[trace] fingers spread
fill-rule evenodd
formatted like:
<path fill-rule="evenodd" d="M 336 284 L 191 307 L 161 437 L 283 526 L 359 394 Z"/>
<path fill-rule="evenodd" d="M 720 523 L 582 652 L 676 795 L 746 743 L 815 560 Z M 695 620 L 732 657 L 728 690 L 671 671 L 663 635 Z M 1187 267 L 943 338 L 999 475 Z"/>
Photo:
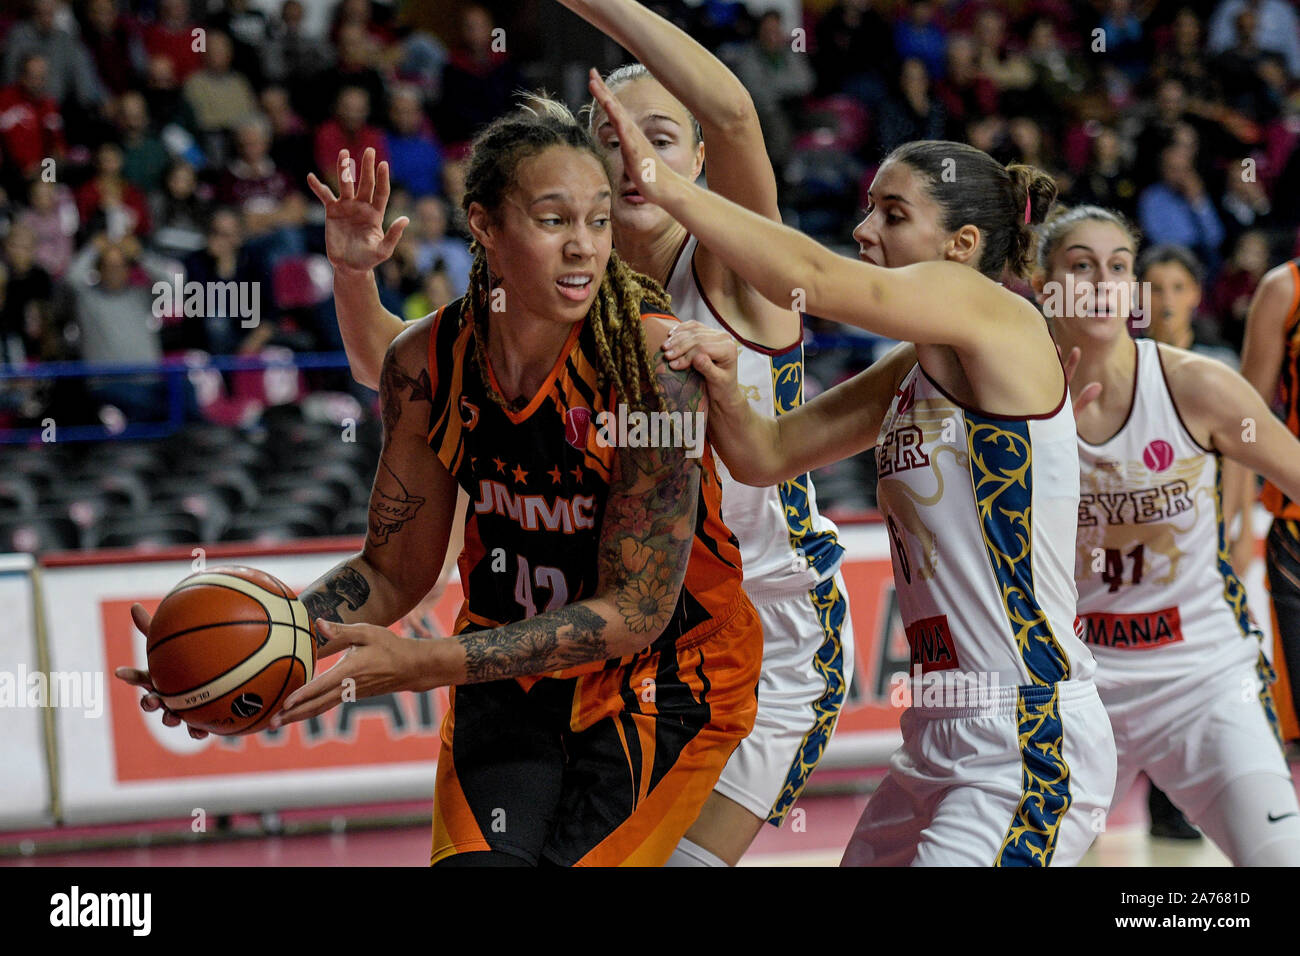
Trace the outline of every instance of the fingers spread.
<path fill-rule="evenodd" d="M 381 251 L 386 257 L 391 255 L 400 240 L 409 221 L 408 217 L 403 216 L 394 221 L 389 227 L 381 244 Z"/>
<path fill-rule="evenodd" d="M 356 196 L 356 171 L 354 162 L 346 149 L 340 150 L 338 162 L 338 177 L 341 200 L 353 200 Z"/>
<path fill-rule="evenodd" d="M 312 173 L 308 173 L 307 179 L 307 183 L 309 187 L 318 198 L 327 206 L 328 206 L 338 201 L 329 187 L 322 182 Z"/>
<path fill-rule="evenodd" d="M 372 203 L 375 208 L 382 213 L 386 209 L 386 205 L 389 198 L 391 189 L 389 163 L 385 161 L 378 164 L 376 172 L 376 179 Z"/>
<path fill-rule="evenodd" d="M 137 603 L 132 605 L 130 612 L 134 623 L 138 630 L 147 637 L 151 624 L 151 617 L 141 604 Z"/>
<path fill-rule="evenodd" d="M 357 198 L 366 203 L 372 203 L 375 184 L 375 151 L 373 147 L 367 147 L 363 152 L 357 186 Z"/>

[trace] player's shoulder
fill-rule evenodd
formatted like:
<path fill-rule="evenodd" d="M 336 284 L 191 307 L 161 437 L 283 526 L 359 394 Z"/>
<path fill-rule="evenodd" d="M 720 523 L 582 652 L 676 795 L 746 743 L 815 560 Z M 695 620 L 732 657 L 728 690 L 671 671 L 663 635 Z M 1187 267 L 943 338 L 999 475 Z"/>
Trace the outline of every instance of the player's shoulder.
<path fill-rule="evenodd" d="M 447 331 L 454 331 L 459 322 L 460 307 L 462 300 L 458 299 L 419 319 L 408 322 L 390 344 L 388 355 L 406 374 L 415 374 L 421 369 L 428 367 L 431 354 L 440 354 L 443 350 L 431 348 L 435 336 L 439 336 Z"/>
<path fill-rule="evenodd" d="M 1224 399 L 1235 392 L 1244 381 L 1238 373 L 1219 359 L 1163 343 L 1154 343 L 1167 386 L 1176 406 L 1184 412 L 1209 413 L 1221 408 Z"/>
<path fill-rule="evenodd" d="M 1290 292 L 1300 285 L 1300 259 L 1292 258 L 1268 270 L 1260 280 L 1259 287 L 1261 291 L 1265 289 Z"/>
<path fill-rule="evenodd" d="M 657 306 L 644 298 L 639 306 L 648 350 L 653 363 L 656 354 L 672 329 L 679 321 L 670 308 Z"/>
<path fill-rule="evenodd" d="M 1290 319 L 1300 305 L 1300 261 L 1292 259 L 1269 270 L 1260 281 L 1252 300 L 1252 321 L 1271 320 L 1280 325 Z"/>

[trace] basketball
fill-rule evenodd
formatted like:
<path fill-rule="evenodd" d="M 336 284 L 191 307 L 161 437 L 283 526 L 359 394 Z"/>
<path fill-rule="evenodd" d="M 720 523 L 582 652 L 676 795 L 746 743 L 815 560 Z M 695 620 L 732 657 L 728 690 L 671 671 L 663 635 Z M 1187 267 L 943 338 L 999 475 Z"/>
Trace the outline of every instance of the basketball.
<path fill-rule="evenodd" d="M 261 731 L 291 693 L 312 679 L 316 658 L 316 644 L 305 607 L 285 584 L 269 574 L 250 568 L 233 566 L 203 571 L 185 578 L 166 596 L 153 617 L 147 642 L 148 670 L 163 704 L 192 727 L 220 735 L 236 735 Z"/>

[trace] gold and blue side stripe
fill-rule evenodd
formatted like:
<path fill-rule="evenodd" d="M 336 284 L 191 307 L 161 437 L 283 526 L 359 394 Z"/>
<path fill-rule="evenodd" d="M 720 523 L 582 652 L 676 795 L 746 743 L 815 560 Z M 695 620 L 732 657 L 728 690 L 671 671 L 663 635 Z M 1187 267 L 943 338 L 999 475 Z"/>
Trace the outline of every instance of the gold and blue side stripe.
<path fill-rule="evenodd" d="M 1055 638 L 1048 618 L 1037 600 L 1034 589 L 1032 553 L 1032 453 L 1029 422 L 986 418 L 964 409 L 972 483 L 979 521 L 987 552 L 1015 643 L 1034 684 L 1052 684 L 1070 677 L 1069 659 Z"/>
<path fill-rule="evenodd" d="M 1215 490 L 1214 495 L 1216 515 L 1218 546 L 1216 559 L 1218 570 L 1223 580 L 1223 597 L 1233 615 L 1242 636 L 1262 640 L 1262 632 L 1256 627 L 1251 619 L 1247 604 L 1247 591 L 1232 566 L 1222 504 L 1222 484 L 1223 462 L 1222 456 L 1215 454 Z"/>
<path fill-rule="evenodd" d="M 1032 557 L 1033 528 L 1032 523 L 1033 476 L 1030 422 L 988 418 L 964 409 L 972 485 L 985 546 L 1016 647 L 1033 683 L 1020 686 L 1017 697 L 1017 733 L 1022 762 L 1022 794 L 995 863 L 999 866 L 1048 866 L 1056 847 L 1061 820 L 1071 804 L 1070 771 L 1064 758 L 1058 682 L 1070 678 L 1069 659 L 1054 637 L 1051 625 L 1035 594 Z"/>
<path fill-rule="evenodd" d="M 1017 700 L 1018 743 L 1022 757 L 1022 795 L 995 862 L 996 866 L 1048 867 L 1056 848 L 1061 820 L 1072 802 L 1069 786 L 1070 771 L 1063 754 L 1063 726 L 1060 714 L 1059 686 L 1021 685 Z"/>
<path fill-rule="evenodd" d="M 843 628 L 848 610 L 847 601 L 839 589 L 835 578 L 831 577 L 809 592 L 825 638 L 813 660 L 813 668 L 825 681 L 825 692 L 812 706 L 814 714 L 813 724 L 798 748 L 780 793 L 767 818 L 767 822 L 779 827 L 805 786 L 810 775 L 822 757 L 846 698 L 847 682 L 844 664 Z"/>
<path fill-rule="evenodd" d="M 791 547 L 805 558 L 812 569 L 822 578 L 832 575 L 840 563 L 844 552 L 833 530 L 814 530 L 809 501 L 810 476 L 804 473 L 777 485 Z M 770 357 L 774 410 L 778 417 L 803 404 L 803 347 L 801 342 L 787 351 Z"/>

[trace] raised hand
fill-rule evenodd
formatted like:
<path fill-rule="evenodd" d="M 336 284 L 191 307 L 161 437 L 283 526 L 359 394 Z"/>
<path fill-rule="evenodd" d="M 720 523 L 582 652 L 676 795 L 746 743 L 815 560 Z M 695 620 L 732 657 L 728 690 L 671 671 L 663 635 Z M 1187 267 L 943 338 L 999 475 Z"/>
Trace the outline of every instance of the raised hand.
<path fill-rule="evenodd" d="M 618 143 L 623 156 L 626 174 L 641 195 L 651 202 L 656 202 L 665 183 L 678 175 L 665 163 L 660 162 L 657 152 L 636 123 L 600 77 L 597 70 L 593 69 L 589 71 L 589 89 L 603 109 L 614 128 Z"/>
<path fill-rule="evenodd" d="M 399 217 L 384 231 L 383 220 L 390 193 L 389 163 L 381 161 L 376 169 L 374 148 L 364 150 L 359 169 L 347 150 L 341 150 L 338 157 L 339 196 L 335 197 L 331 189 L 313 174 L 307 174 L 308 185 L 324 205 L 326 213 L 325 239 L 327 257 L 336 270 L 359 272 L 369 271 L 390 257 L 409 222 L 407 216 Z"/>

